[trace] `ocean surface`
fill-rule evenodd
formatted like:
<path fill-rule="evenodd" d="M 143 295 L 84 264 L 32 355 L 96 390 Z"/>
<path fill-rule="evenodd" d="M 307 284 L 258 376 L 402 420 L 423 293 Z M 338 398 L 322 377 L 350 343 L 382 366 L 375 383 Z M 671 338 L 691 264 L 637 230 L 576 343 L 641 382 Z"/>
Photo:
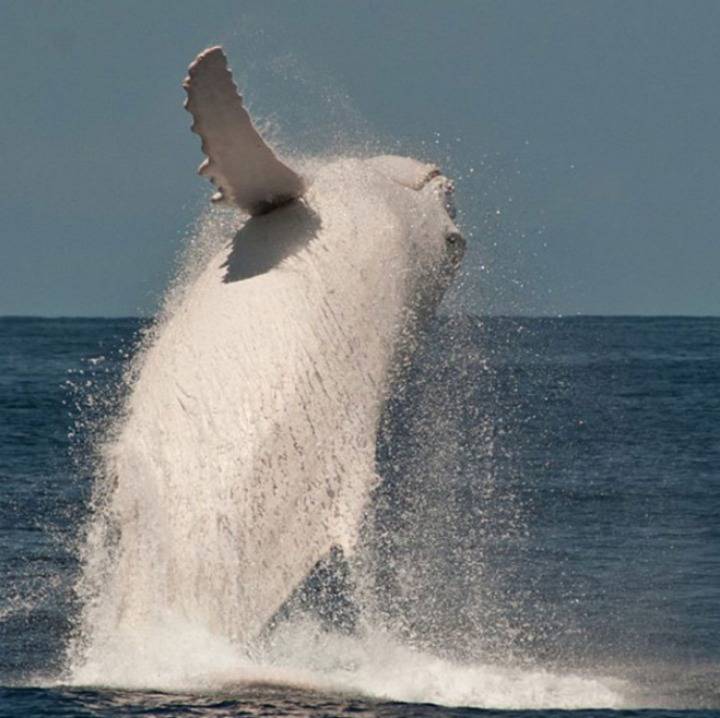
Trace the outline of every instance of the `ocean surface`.
<path fill-rule="evenodd" d="M 550 319 L 444 316 L 434 322 L 386 410 L 377 450 L 381 482 L 374 494 L 359 564 L 366 604 L 372 604 L 372 621 L 363 617 L 347 580 L 325 590 L 320 570 L 268 640 L 274 649 L 250 671 L 198 689 L 131 689 L 122 686 L 78 685 L 68 670 L 66 648 L 78 629 L 79 601 L 74 589 L 82 569 L 81 552 L 98 458 L 97 447 L 119 419 L 131 360 L 147 323 L 140 320 L 0 318 L 0 716 L 290 716 L 375 715 L 379 716 L 564 715 L 705 715 L 720 715 L 720 318 L 579 317 Z"/>

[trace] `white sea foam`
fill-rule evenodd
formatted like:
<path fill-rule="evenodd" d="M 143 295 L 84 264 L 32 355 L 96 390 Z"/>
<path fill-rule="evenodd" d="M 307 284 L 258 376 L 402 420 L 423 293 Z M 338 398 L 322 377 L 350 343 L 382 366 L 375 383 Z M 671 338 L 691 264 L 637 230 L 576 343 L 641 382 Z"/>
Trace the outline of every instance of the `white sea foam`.
<path fill-rule="evenodd" d="M 544 708 L 619 707 L 625 703 L 620 682 L 609 678 L 555 673 L 543 670 L 514 668 L 488 663 L 462 663 L 445 659 L 402 643 L 388 633 L 371 629 L 361 635 L 343 635 L 324 631 L 310 621 L 292 623 L 278 631 L 266 653 L 255 659 L 267 667 L 267 678 L 271 679 L 273 670 L 298 671 L 296 678 L 300 684 L 326 691 L 357 693 L 378 699 L 490 708 Z"/>
<path fill-rule="evenodd" d="M 112 653 L 117 666 L 110 675 L 102 667 L 105 662 L 89 660 L 73 677 L 74 684 L 151 690 L 240 693 L 257 684 L 270 685 L 336 694 L 363 696 L 372 699 L 500 709 L 540 709 L 619 708 L 627 705 L 622 682 L 617 679 L 481 663 L 453 662 L 403 644 L 388 634 L 376 631 L 357 635 L 345 635 L 326 631 L 311 621 L 292 622 L 277 630 L 268 646 L 249 657 L 224 637 L 169 617 L 164 626 L 139 627 L 134 631 L 116 635 L 112 644 L 101 648 Z"/>

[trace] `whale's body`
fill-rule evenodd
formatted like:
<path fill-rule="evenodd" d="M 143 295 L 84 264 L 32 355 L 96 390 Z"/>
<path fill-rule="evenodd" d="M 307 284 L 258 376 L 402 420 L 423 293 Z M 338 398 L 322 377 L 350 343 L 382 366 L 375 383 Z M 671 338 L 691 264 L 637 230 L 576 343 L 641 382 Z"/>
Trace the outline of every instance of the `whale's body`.
<path fill-rule="evenodd" d="M 410 159 L 384 157 L 369 159 L 340 159 L 323 163 L 306 181 L 304 196 L 246 220 L 234 238 L 213 257 L 169 315 L 143 355 L 121 429 L 107 450 L 106 470 L 112 481 L 100 542 L 114 535 L 115 548 L 98 570 L 104 599 L 86 608 L 91 636 L 84 649 L 84 664 L 101 665 L 126 636 L 157 635 L 157 626 L 189 626 L 243 643 L 255 638 L 305 576 L 335 546 L 352 553 L 368 497 L 375 483 L 375 437 L 383 405 L 396 366 L 420 321 L 438 303 L 462 254 L 461 243 L 444 201 L 447 180 Z"/>

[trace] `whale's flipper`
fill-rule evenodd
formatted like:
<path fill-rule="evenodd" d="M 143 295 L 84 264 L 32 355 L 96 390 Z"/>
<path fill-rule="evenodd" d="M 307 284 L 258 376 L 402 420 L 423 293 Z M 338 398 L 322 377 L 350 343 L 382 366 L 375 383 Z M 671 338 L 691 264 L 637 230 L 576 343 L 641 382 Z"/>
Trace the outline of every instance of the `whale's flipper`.
<path fill-rule="evenodd" d="M 279 160 L 254 127 L 227 65 L 227 59 L 221 47 L 211 47 L 201 52 L 189 67 L 189 73 L 183 84 L 188 96 L 185 106 L 195 119 L 191 129 L 201 137 L 203 151 L 208 157 L 200 166 L 199 173 L 208 177 L 218 189 L 213 201 L 228 200 L 252 215 L 259 215 L 302 195 L 305 186 L 302 178 Z"/>
<path fill-rule="evenodd" d="M 320 558 L 305 578 L 285 600 L 269 621 L 263 627 L 262 634 L 270 633 L 283 622 L 300 613 L 312 615 L 319 620 L 326 630 L 348 633 L 354 632 L 359 616 L 359 608 L 354 597 L 354 583 L 347 557 L 340 546 L 334 544 L 325 555 Z"/>

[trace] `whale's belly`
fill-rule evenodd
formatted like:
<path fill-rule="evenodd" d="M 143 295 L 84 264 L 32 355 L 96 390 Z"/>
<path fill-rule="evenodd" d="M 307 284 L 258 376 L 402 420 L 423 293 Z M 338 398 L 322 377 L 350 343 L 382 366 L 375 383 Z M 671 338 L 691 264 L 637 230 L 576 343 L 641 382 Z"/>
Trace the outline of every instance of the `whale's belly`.
<path fill-rule="evenodd" d="M 397 305 L 402 304 L 402 277 L 393 277 L 390 254 L 387 275 L 379 286 L 362 277 L 363 251 L 343 252 L 343 243 L 357 241 L 352 224 L 336 227 L 331 221 L 311 242 L 270 271 L 236 281 L 228 281 L 228 248 L 213 258 L 147 352 L 129 406 L 130 415 L 114 450 L 114 469 L 120 478 L 114 506 L 122 515 L 123 537 L 118 579 L 129 585 L 152 584 L 159 597 L 154 603 L 140 596 L 135 606 L 126 589 L 121 613 L 135 621 L 158 620 L 146 615 L 153 605 L 166 606 L 239 640 L 255 636 L 311 568 L 335 544 L 351 549 L 374 478 L 375 435 L 393 349 L 400 326 Z M 393 239 L 387 218 L 378 229 Z"/>

